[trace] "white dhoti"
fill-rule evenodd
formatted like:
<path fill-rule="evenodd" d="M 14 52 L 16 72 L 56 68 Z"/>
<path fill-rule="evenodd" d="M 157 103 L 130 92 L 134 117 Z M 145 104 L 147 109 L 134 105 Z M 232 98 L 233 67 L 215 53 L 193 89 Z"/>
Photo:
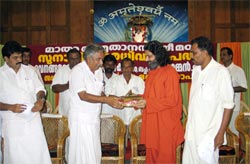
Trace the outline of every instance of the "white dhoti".
<path fill-rule="evenodd" d="M 41 121 L 40 114 L 37 112 L 33 119 L 27 121 L 19 117 L 14 116 L 10 118 L 3 121 L 3 129 L 4 147 L 4 164 L 51 164 L 51 161 L 46 140 L 44 133 L 43 128 Z"/>
<path fill-rule="evenodd" d="M 100 164 L 101 162 L 101 152 L 100 131 L 100 115 L 99 115 L 88 113 L 70 112 L 69 117 L 69 126 L 70 130 L 69 145 L 69 156 L 68 163 L 71 164 Z"/>
<path fill-rule="evenodd" d="M 213 151 L 205 150 L 204 148 L 203 155 L 198 151 L 200 151 L 198 146 L 194 146 L 196 145 L 195 142 L 191 141 L 185 141 L 183 156 L 182 161 L 183 164 L 214 164 L 218 164 L 219 158 L 219 152 L 218 147 L 215 151 L 211 150 Z"/>

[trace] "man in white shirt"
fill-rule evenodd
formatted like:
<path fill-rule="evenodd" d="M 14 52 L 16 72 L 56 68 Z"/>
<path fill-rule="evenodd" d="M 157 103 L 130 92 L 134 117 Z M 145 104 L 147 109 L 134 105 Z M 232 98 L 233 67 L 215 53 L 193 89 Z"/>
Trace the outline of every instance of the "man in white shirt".
<path fill-rule="evenodd" d="M 134 63 L 131 59 L 127 58 L 124 58 L 121 62 L 121 68 L 122 74 L 120 75 L 116 78 L 111 81 L 111 87 L 110 94 L 113 95 L 120 97 L 123 96 L 129 95 L 131 94 L 142 95 L 144 92 L 145 85 L 143 80 L 140 77 L 133 74 L 132 73 L 134 69 Z M 140 110 L 136 110 L 133 108 L 130 107 L 126 107 L 122 110 L 117 110 L 116 113 L 122 119 L 126 125 L 129 125 L 133 118 L 138 115 L 142 113 L 141 112 Z"/>
<path fill-rule="evenodd" d="M 42 84 L 44 84 L 41 74 L 39 71 L 40 70 L 30 64 L 30 60 L 32 55 L 32 53 L 30 49 L 31 48 L 25 47 L 23 48 L 22 57 L 22 62 L 23 64 L 28 66 L 33 69 L 36 73 L 38 77 Z"/>
<path fill-rule="evenodd" d="M 58 93 L 59 93 L 59 102 L 58 106 L 59 114 L 61 114 L 67 117 L 69 112 L 70 104 L 69 99 L 70 101 L 69 95 L 70 97 L 69 90 L 69 76 L 72 68 L 76 65 L 81 62 L 81 54 L 76 48 L 69 50 L 67 53 L 68 64 L 66 65 L 64 65 L 57 70 L 55 74 L 51 85 L 52 89 L 53 92 Z"/>
<path fill-rule="evenodd" d="M 69 123 L 70 134 L 69 143 L 69 158 L 68 163 L 73 164 L 101 164 L 101 154 L 100 131 L 100 121 L 101 103 L 106 103 L 111 106 L 117 108 L 121 109 L 122 105 L 117 97 L 105 96 L 103 92 L 104 88 L 103 76 L 102 67 L 104 55 L 104 48 L 98 45 L 94 44 L 89 44 L 86 48 L 84 52 L 84 61 L 75 66 L 72 70 L 70 75 L 69 86 L 70 95 L 71 101 L 70 100 Z"/>
<path fill-rule="evenodd" d="M 189 99 L 189 110 L 185 134 L 185 142 L 183 154 L 183 164 L 206 164 L 204 163 L 214 164 L 218 163 L 219 157 L 219 152 L 218 148 L 224 143 L 224 135 L 229 123 L 234 105 L 233 98 L 234 95 L 229 72 L 224 66 L 218 63 L 212 58 L 213 52 L 213 43 L 207 38 L 202 36 L 196 38 L 191 41 L 191 58 L 194 64 L 192 75 L 192 84 Z"/>
<path fill-rule="evenodd" d="M 22 64 L 22 47 L 15 41 L 8 41 L 2 49 L 2 54 L 5 61 L 4 65 L 0 69 L 0 106 L 2 118 L 2 133 L 4 144 L 4 163 L 9 164 L 9 163 L 18 164 L 50 164 L 51 161 L 42 125 L 39 111 L 43 108 L 45 100 L 44 98 L 46 90 L 36 75 L 35 71 L 29 67 Z"/>
<path fill-rule="evenodd" d="M 115 78 L 119 76 L 114 72 L 114 71 L 116 67 L 117 61 L 115 57 L 111 54 L 109 54 L 105 56 L 103 61 L 104 75 L 104 81 L 105 85 L 104 90 L 105 95 L 110 95 L 111 85 L 111 81 Z M 117 109 L 114 109 L 110 106 L 107 104 L 102 104 L 102 113 L 115 114 L 116 110 Z"/>
<path fill-rule="evenodd" d="M 231 76 L 232 83 L 234 91 L 234 101 L 235 105 L 231 119 L 229 126 L 232 131 L 233 132 L 238 135 L 238 131 L 236 129 L 234 125 L 235 120 L 238 115 L 240 111 L 240 104 L 241 92 L 246 92 L 247 88 L 247 83 L 245 74 L 243 69 L 233 63 L 233 51 L 228 47 L 223 47 L 220 52 L 221 62 L 222 60 L 223 64 L 228 70 Z"/>

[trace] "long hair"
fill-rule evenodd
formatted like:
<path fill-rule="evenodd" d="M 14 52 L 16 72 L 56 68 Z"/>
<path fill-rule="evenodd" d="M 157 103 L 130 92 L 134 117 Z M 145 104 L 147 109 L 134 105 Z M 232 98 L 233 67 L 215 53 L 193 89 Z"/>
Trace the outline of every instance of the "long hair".
<path fill-rule="evenodd" d="M 160 66 L 164 66 L 168 64 L 171 64 L 171 62 L 170 58 L 169 53 L 163 46 L 163 44 L 157 41 L 152 41 L 148 42 L 144 47 L 144 50 L 147 50 L 153 53 L 154 56 L 155 54 L 156 60 Z"/>

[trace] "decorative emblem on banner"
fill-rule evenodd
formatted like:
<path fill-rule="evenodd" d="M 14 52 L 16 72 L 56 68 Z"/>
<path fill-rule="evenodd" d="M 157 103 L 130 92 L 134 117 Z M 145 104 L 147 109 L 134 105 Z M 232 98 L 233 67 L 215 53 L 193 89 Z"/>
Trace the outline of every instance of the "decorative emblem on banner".
<path fill-rule="evenodd" d="M 125 35 L 126 41 L 133 42 L 144 43 L 150 41 L 152 37 L 152 33 L 151 28 L 153 24 L 152 20 L 150 19 L 154 16 L 148 15 L 138 15 L 136 16 L 126 16 L 126 18 L 128 18 L 127 28 L 125 32 Z"/>

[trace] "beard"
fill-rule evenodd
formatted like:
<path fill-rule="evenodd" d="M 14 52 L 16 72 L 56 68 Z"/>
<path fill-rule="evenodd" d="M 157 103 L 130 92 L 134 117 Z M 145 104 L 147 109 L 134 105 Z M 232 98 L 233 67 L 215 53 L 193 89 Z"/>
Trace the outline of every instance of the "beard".
<path fill-rule="evenodd" d="M 159 65 L 157 61 L 155 60 L 149 62 L 148 63 L 150 70 L 152 70 L 156 69 Z"/>
<path fill-rule="evenodd" d="M 105 69 L 105 73 L 113 73 L 114 69 L 110 68 L 105 68 L 104 71 Z"/>

